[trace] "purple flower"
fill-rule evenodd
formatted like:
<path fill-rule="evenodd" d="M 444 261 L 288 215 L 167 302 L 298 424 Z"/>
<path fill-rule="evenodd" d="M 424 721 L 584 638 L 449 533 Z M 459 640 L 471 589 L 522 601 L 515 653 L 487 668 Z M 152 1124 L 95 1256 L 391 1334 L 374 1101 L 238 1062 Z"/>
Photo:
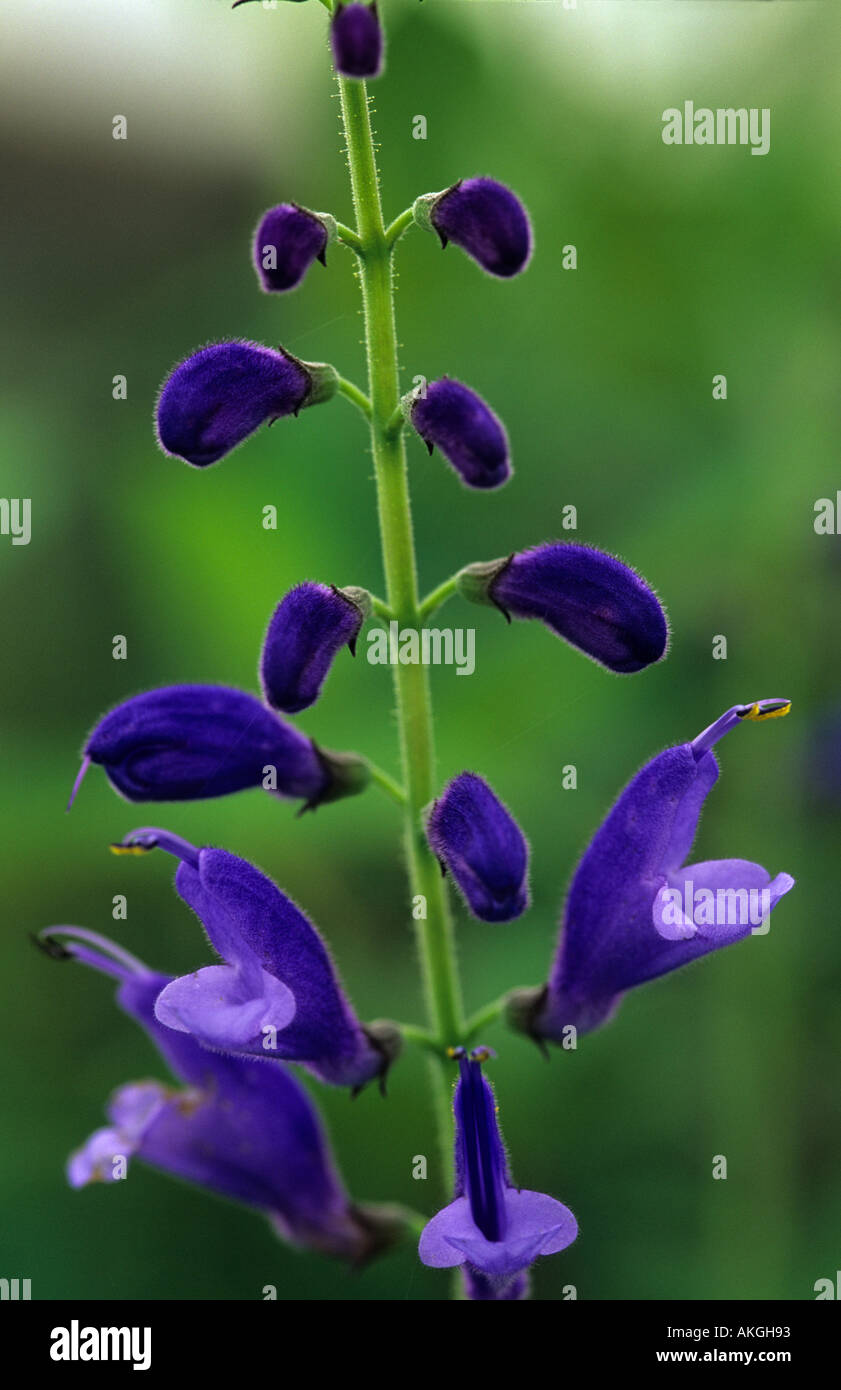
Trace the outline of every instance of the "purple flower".
<path fill-rule="evenodd" d="M 399 1052 L 400 1038 L 395 1026 L 381 1022 L 363 1028 L 344 995 L 323 940 L 301 911 L 273 882 L 247 862 L 221 849 L 197 848 L 164 830 L 146 828 L 131 833 L 115 850 L 134 852 L 160 847 L 181 859 L 175 878 L 176 891 L 201 920 L 212 946 L 225 963 L 204 967 L 167 985 L 157 1000 L 156 1015 L 162 1025 L 190 1034 L 205 1047 L 248 1056 L 300 1062 L 326 1083 L 360 1088 L 377 1076 L 383 1084 L 389 1066 Z"/>
<path fill-rule="evenodd" d="M 424 395 L 416 396 L 412 393 L 405 398 L 404 410 L 413 427 L 425 442 L 430 454 L 436 445 L 468 486 L 483 489 L 497 488 L 506 482 L 512 473 L 507 436 L 500 420 L 478 394 L 463 384 L 451 378 L 446 377 L 428 384 Z"/>
<path fill-rule="evenodd" d="M 791 706 L 787 700 L 770 699 L 733 707 L 692 742 L 662 751 L 633 778 L 596 834 L 575 873 L 565 907 L 561 937 L 548 984 L 544 989 L 515 991 L 509 1000 L 509 1018 L 513 1025 L 538 1040 L 565 1041 L 570 1025 L 583 1034 L 610 1019 L 625 991 L 756 932 L 764 933 L 770 911 L 795 883 L 787 872 L 773 878 L 760 865 L 739 859 L 712 860 L 685 866 L 705 799 L 718 777 L 718 764 L 711 748 L 724 734 L 746 721 L 766 720 L 786 714 Z"/>
<path fill-rule="evenodd" d="M 339 3 L 334 13 L 331 28 L 331 44 L 336 71 L 342 76 L 357 79 L 376 78 L 382 73 L 384 44 L 382 31 L 379 21 L 376 4 L 351 3 L 345 4 Z"/>
<path fill-rule="evenodd" d="M 108 1126 L 95 1132 L 67 1164 L 70 1184 L 77 1188 L 93 1181 L 114 1181 L 120 1174 L 116 1161 L 135 1157 L 159 1170 L 265 1212 L 277 1232 L 292 1243 L 360 1262 L 391 1242 L 399 1234 L 399 1214 L 391 1208 L 357 1207 L 349 1201 L 337 1173 L 318 1115 L 304 1089 L 283 1065 L 255 1065 L 252 1061 L 208 1051 L 186 1034 L 162 1026 L 155 1017 L 155 1002 L 170 978 L 153 971 L 106 938 L 79 928 L 57 927 L 42 933 L 39 939 L 47 953 L 57 958 L 72 958 L 118 979 L 117 1004 L 145 1030 L 184 1089 L 152 1081 L 133 1082 L 118 1089 L 108 1105 Z"/>
<path fill-rule="evenodd" d="M 147 691 L 128 700 L 106 714 L 89 736 L 71 802 L 90 763 L 101 764 L 114 788 L 132 802 L 196 800 L 219 796 L 259 786 L 284 798 L 303 799 L 306 809 L 362 790 L 368 778 L 365 762 L 351 754 L 334 754 L 318 748 L 312 740 L 268 710 L 254 697 L 239 690 L 213 685 L 181 685 Z"/>
<path fill-rule="evenodd" d="M 527 213 L 522 203 L 509 188 L 490 178 L 478 177 L 460 181 L 442 193 L 422 195 L 414 205 L 415 219 L 419 224 L 437 232 L 443 248 L 451 241 L 458 245 L 487 272 L 500 278 L 509 278 L 522 272 L 528 264 L 532 249 L 532 233 Z"/>
<path fill-rule="evenodd" d="M 520 827 L 486 782 L 475 774 L 465 771 L 452 780 L 435 802 L 427 823 L 427 838 L 442 867 L 451 872 L 472 914 L 485 922 L 509 921 L 521 915 L 528 905 L 528 846 Z"/>
<path fill-rule="evenodd" d="M 652 589 L 633 569 L 606 553 L 589 546 L 558 542 L 544 544 L 499 560 L 469 565 L 458 576 L 458 591 L 468 600 L 497 606 L 507 618 L 539 619 L 560 637 L 615 673 L 626 674 L 638 671 L 664 657 L 668 641 L 668 628 L 664 610 Z"/>
<path fill-rule="evenodd" d="M 316 703 L 334 658 L 346 644 L 355 655 L 355 645 L 361 627 L 370 608 L 370 597 L 361 589 L 344 590 L 312 582 L 306 582 L 289 591 L 274 612 L 264 641 L 261 658 L 260 677 L 266 700 L 273 708 L 294 714 Z"/>
<path fill-rule="evenodd" d="M 274 350 L 244 340 L 208 345 L 179 364 L 166 379 L 157 402 L 156 427 L 161 450 L 200 468 L 214 463 L 233 450 L 262 425 L 299 412 L 304 407 L 329 398 L 335 392 L 336 374 L 324 364 L 303 363 L 282 349 Z"/>
<path fill-rule="evenodd" d="M 577 1222 L 568 1208 L 550 1196 L 513 1186 L 497 1121 L 494 1093 L 481 1073 L 481 1064 L 491 1053 L 479 1047 L 468 1056 L 461 1047 L 452 1054 L 458 1058 L 460 1073 L 454 1096 L 455 1130 L 455 1200 L 429 1221 L 420 1238 L 419 1253 L 422 1263 L 435 1268 L 466 1266 L 468 1292 L 481 1299 L 508 1300 L 525 1296 L 527 1283 L 524 1273 L 538 1256 L 561 1252 L 577 1238 Z"/>
<path fill-rule="evenodd" d="M 281 292 L 293 289 L 300 284 L 311 264 L 316 260 L 326 265 L 326 250 L 330 237 L 331 228 L 326 219 L 294 204 L 286 203 L 269 209 L 263 216 L 255 233 L 253 248 L 254 264 L 263 289 L 267 292 Z"/>

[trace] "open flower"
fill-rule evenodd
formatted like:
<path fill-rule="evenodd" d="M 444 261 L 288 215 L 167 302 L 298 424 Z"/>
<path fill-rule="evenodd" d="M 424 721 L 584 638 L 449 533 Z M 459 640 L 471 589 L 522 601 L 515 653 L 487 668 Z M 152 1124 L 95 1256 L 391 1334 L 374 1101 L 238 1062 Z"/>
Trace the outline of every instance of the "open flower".
<path fill-rule="evenodd" d="M 485 176 L 461 180 L 444 192 L 422 195 L 414 204 L 414 216 L 418 224 L 436 232 L 444 248 L 451 241 L 458 245 L 488 273 L 501 278 L 509 278 L 522 272 L 528 264 L 532 249 L 532 234 L 527 212 L 518 197 L 505 185 Z"/>
<path fill-rule="evenodd" d="M 156 407 L 157 438 L 162 450 L 199 468 L 213 464 L 237 447 L 265 423 L 298 413 L 301 409 L 327 399 L 336 391 L 336 372 L 326 364 L 304 363 L 282 349 L 275 350 L 245 340 L 211 344 L 190 356 L 173 370 L 163 385 Z"/>
<path fill-rule="evenodd" d="M 108 1105 L 108 1126 L 95 1132 L 68 1162 L 68 1178 L 73 1187 L 124 1176 L 126 1162 L 133 1156 L 157 1169 L 264 1212 L 278 1233 L 292 1243 L 360 1263 L 398 1238 L 402 1224 L 398 1210 L 386 1207 L 359 1207 L 350 1202 L 338 1176 L 316 1111 L 305 1091 L 284 1065 L 255 1065 L 252 1061 L 208 1051 L 191 1037 L 163 1026 L 155 1016 L 155 1002 L 169 981 L 105 938 L 76 927 L 55 927 L 41 934 L 41 945 L 56 958 L 73 958 L 118 980 L 118 1005 L 143 1027 L 181 1085 L 178 1089 L 154 1080 L 130 1083 L 117 1090 Z"/>
<path fill-rule="evenodd" d="M 85 744 L 83 762 L 71 798 L 71 803 L 90 763 L 102 765 L 114 788 L 132 802 L 197 800 L 215 797 L 260 786 L 279 796 L 303 800 L 305 810 L 362 790 L 369 779 L 365 762 L 351 754 L 332 753 L 317 747 L 305 734 L 285 722 L 246 692 L 214 685 L 182 685 L 143 692 L 114 708 L 97 724 Z"/>
<path fill-rule="evenodd" d="M 261 656 L 260 677 L 267 703 L 276 709 L 289 713 L 299 712 L 317 701 L 334 658 L 345 645 L 355 654 L 355 644 L 370 607 L 370 596 L 362 589 L 344 590 L 312 582 L 304 582 L 287 593 L 273 614 L 264 642 Z"/>
<path fill-rule="evenodd" d="M 461 1048 L 455 1050 L 460 1072 L 454 1096 L 455 1134 L 455 1199 L 425 1226 L 418 1245 L 422 1263 L 437 1268 L 465 1266 L 469 1296 L 481 1299 L 510 1300 L 526 1296 L 527 1270 L 538 1256 L 560 1252 L 577 1239 L 577 1222 L 567 1207 L 548 1195 L 513 1186 L 498 1125 L 493 1091 L 481 1072 L 481 1063 L 491 1055 L 487 1049 L 477 1048 L 469 1055 Z"/>
<path fill-rule="evenodd" d="M 486 922 L 509 921 L 521 915 L 528 905 L 528 846 L 520 827 L 484 779 L 471 772 L 463 772 L 453 779 L 435 802 L 427 822 L 427 838 L 442 867 L 450 871 L 473 915 Z"/>
<path fill-rule="evenodd" d="M 512 474 L 507 436 L 500 420 L 476 392 L 459 381 L 446 377 L 428 384 L 423 394 L 410 393 L 403 402 L 404 411 L 413 427 L 425 442 L 431 454 L 436 445 L 467 486 L 479 489 L 494 489 L 505 483 Z"/>
<path fill-rule="evenodd" d="M 286 203 L 273 207 L 263 214 L 254 236 L 253 253 L 255 267 L 262 287 L 267 292 L 287 292 L 300 284 L 312 263 L 317 260 L 326 265 L 326 249 L 335 227 L 335 220 L 311 212 L 294 204 Z"/>
<path fill-rule="evenodd" d="M 115 851 L 142 852 L 159 846 L 180 859 L 175 879 L 176 891 L 201 920 L 211 944 L 224 963 L 201 968 L 168 984 L 156 1002 L 157 1020 L 171 1029 L 188 1033 L 205 1046 L 227 1052 L 299 1062 L 325 1082 L 359 1089 L 377 1076 L 383 1086 L 387 1070 L 399 1052 L 400 1038 L 395 1026 L 386 1023 L 360 1024 L 343 992 L 323 939 L 295 904 L 251 864 L 224 850 L 197 848 L 167 831 L 147 827 L 128 835 Z"/>
<path fill-rule="evenodd" d="M 560 940 L 548 984 L 541 989 L 516 990 L 509 998 L 509 1022 L 535 1039 L 563 1042 L 572 1026 L 581 1034 L 609 1020 L 625 991 L 766 928 L 768 914 L 795 883 L 787 872 L 772 878 L 760 865 L 736 858 L 685 865 L 705 799 L 720 773 L 712 747 L 723 735 L 745 722 L 766 720 L 787 714 L 791 703 L 780 699 L 767 699 L 731 708 L 693 741 L 661 752 L 633 778 L 596 834 L 575 873 L 565 907 Z"/>
<path fill-rule="evenodd" d="M 508 618 L 539 619 L 560 637 L 615 673 L 632 674 L 663 658 L 668 644 L 668 628 L 663 608 L 653 590 L 633 569 L 609 554 L 586 545 L 558 542 L 543 544 L 498 560 L 470 564 L 458 576 L 458 591 L 470 601 L 496 606 Z"/>

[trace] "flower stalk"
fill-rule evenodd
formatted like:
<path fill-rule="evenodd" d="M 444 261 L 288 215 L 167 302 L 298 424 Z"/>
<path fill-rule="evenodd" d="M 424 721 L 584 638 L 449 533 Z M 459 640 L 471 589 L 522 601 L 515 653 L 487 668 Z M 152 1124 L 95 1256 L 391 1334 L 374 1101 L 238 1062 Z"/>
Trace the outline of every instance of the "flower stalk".
<path fill-rule="evenodd" d="M 383 218 L 366 83 L 338 77 L 338 82 L 357 228 L 371 414 L 370 425 L 387 602 L 399 623 L 414 628 L 422 624 L 404 439 L 390 427 L 400 402 L 392 270 L 393 232 L 389 236 Z M 426 917 L 415 922 L 430 1027 L 439 1046 L 439 1055 L 432 1057 L 440 1145 L 449 1169 L 452 1140 L 451 1079 L 444 1052 L 461 1041 L 462 1007 L 446 882 L 424 836 L 423 811 L 435 795 L 435 765 L 431 700 L 426 669 L 420 664 L 396 664 L 394 674 L 397 718 L 406 795 L 404 833 L 412 896 L 425 898 Z"/>

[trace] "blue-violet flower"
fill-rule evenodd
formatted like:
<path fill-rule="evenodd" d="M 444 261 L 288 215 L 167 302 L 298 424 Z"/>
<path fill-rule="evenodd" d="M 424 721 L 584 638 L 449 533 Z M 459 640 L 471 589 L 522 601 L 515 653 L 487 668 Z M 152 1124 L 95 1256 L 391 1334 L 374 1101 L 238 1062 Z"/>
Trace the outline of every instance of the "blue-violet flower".
<path fill-rule="evenodd" d="M 256 1065 L 253 1061 L 209 1051 L 186 1034 L 163 1026 L 155 1017 L 155 1001 L 170 981 L 107 939 L 78 927 L 55 927 L 41 934 L 39 942 L 53 958 L 73 958 L 118 980 L 117 1003 L 142 1026 L 182 1086 L 178 1089 L 151 1079 L 119 1087 L 108 1105 L 108 1126 L 95 1132 L 68 1162 L 68 1180 L 73 1187 L 124 1176 L 126 1161 L 133 1156 L 157 1169 L 264 1212 L 278 1234 L 294 1244 L 361 1263 L 393 1242 L 400 1232 L 399 1213 L 394 1208 L 352 1205 L 337 1174 L 319 1117 L 305 1090 L 284 1065 Z"/>
<path fill-rule="evenodd" d="M 539 619 L 559 636 L 616 674 L 632 674 L 663 658 L 668 644 L 668 627 L 664 611 L 654 591 L 633 569 L 609 554 L 586 545 L 556 542 L 543 544 L 505 558 L 468 565 L 458 576 L 458 590 L 467 600 L 496 606 L 508 618 Z"/>
<path fill-rule="evenodd" d="M 555 1198 L 513 1186 L 497 1121 L 494 1093 L 482 1074 L 481 1063 L 492 1053 L 481 1047 L 467 1055 L 461 1047 L 452 1054 L 458 1058 L 460 1073 L 454 1096 L 455 1134 L 455 1199 L 425 1226 L 418 1245 L 422 1263 L 437 1268 L 466 1266 L 468 1292 L 479 1299 L 510 1300 L 524 1297 L 527 1291 L 527 1270 L 538 1256 L 560 1252 L 576 1239 L 578 1228 L 572 1212 Z"/>
<path fill-rule="evenodd" d="M 501 421 L 479 395 L 459 381 L 446 377 L 428 383 L 423 394 L 411 393 L 404 398 L 403 409 L 411 424 L 426 444 L 431 455 L 436 445 L 467 486 L 479 489 L 494 489 L 504 484 L 512 473 L 507 435 Z"/>
<path fill-rule="evenodd" d="M 267 703 L 276 709 L 289 713 L 296 713 L 313 705 L 317 700 L 334 658 L 346 644 L 354 655 L 359 632 L 370 610 L 370 596 L 362 589 L 342 589 L 313 582 L 305 582 L 292 589 L 283 599 L 274 612 L 267 631 L 261 655 L 260 678 Z"/>
<path fill-rule="evenodd" d="M 201 968 L 168 984 L 157 999 L 156 1016 L 167 1027 L 188 1033 L 206 1047 L 249 1056 L 299 1062 L 326 1083 L 350 1086 L 356 1091 L 377 1076 L 383 1089 L 387 1070 L 400 1051 L 400 1036 L 394 1025 L 380 1021 L 363 1027 L 346 998 L 322 938 L 301 911 L 274 883 L 249 863 L 224 850 L 196 847 L 162 829 L 144 828 L 133 832 L 114 850 L 136 852 L 161 847 L 181 860 L 174 879 L 177 893 L 198 916 L 213 947 L 224 963 Z"/>
<path fill-rule="evenodd" d="M 471 772 L 462 772 L 449 783 L 434 804 L 427 821 L 427 838 L 442 867 L 450 871 L 473 915 L 486 922 L 503 922 L 519 917 L 528 905 L 528 846 L 520 827 L 484 779 Z"/>
<path fill-rule="evenodd" d="M 715 860 L 686 865 L 705 798 L 720 775 L 712 748 L 722 736 L 742 723 L 784 716 L 791 706 L 787 700 L 767 699 L 731 708 L 693 741 L 661 752 L 632 779 L 595 835 L 575 873 L 565 907 L 559 945 L 546 987 L 514 991 L 509 1000 L 509 1022 L 535 1039 L 565 1042 L 570 1026 L 584 1034 L 610 1019 L 625 991 L 753 934 L 764 934 L 770 912 L 795 883 L 787 872 L 772 878 L 762 866 L 742 859 Z"/>

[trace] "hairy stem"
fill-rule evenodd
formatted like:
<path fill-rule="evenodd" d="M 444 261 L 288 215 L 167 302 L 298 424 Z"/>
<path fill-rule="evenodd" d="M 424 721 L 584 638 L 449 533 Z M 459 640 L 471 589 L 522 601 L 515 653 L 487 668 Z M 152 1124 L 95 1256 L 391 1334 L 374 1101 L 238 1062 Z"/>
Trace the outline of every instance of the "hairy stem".
<path fill-rule="evenodd" d="M 456 576 L 452 576 L 425 597 L 421 603 L 419 609 L 420 615 L 423 620 L 432 615 L 445 602 L 456 593 L 457 581 Z"/>
<path fill-rule="evenodd" d="M 371 412 L 370 427 L 388 605 L 401 625 L 417 628 L 420 624 L 415 553 L 403 436 L 389 429 L 400 398 L 390 245 L 384 224 L 366 86 L 360 81 L 338 78 L 360 249 L 359 270 L 362 292 Z M 427 914 L 415 920 L 429 1024 L 441 1049 L 461 1041 L 462 1009 L 446 885 L 425 838 L 423 816 L 436 791 L 431 703 L 426 668 L 419 664 L 393 666 L 398 726 L 406 796 L 404 832 L 414 910 Z M 434 1075 L 436 1109 L 442 1158 L 448 1172 L 452 1161 L 451 1072 L 442 1054 L 428 1060 Z"/>

